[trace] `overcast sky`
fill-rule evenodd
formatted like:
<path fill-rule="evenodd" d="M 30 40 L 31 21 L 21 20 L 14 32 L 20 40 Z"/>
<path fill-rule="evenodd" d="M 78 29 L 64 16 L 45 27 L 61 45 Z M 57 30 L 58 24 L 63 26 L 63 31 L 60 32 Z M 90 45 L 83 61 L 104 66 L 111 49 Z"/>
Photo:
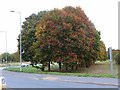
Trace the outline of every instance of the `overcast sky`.
<path fill-rule="evenodd" d="M 67 6 L 79 6 L 84 10 L 86 14 L 89 18 L 94 24 L 95 25 L 97 30 L 100 31 L 101 31 L 101 38 L 104 42 L 106 46 L 106 48 L 111 47 L 115 49 L 119 48 L 118 47 L 118 1 L 120 0 L 0 0 L 0 31 L 7 31 L 7 50 L 9 53 L 13 53 L 17 51 L 17 43 L 18 45 L 17 38 L 20 31 L 20 26 L 19 21 L 20 21 L 18 13 L 13 13 L 9 11 L 11 10 L 15 10 L 13 11 L 21 12 L 22 18 L 22 22 L 24 21 L 26 17 L 27 17 L 33 13 L 36 13 L 43 10 L 50 10 L 54 8 L 61 8 Z M 0 32 L 0 54 L 6 51 L 5 33 L 4 32 Z"/>

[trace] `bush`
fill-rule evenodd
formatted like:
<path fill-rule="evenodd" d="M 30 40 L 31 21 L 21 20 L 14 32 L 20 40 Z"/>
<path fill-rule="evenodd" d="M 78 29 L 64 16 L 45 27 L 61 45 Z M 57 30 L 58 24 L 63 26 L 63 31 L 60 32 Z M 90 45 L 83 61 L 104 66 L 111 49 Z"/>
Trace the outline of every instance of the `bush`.
<path fill-rule="evenodd" d="M 120 66 L 120 53 L 118 53 L 115 58 L 116 64 L 119 64 Z"/>

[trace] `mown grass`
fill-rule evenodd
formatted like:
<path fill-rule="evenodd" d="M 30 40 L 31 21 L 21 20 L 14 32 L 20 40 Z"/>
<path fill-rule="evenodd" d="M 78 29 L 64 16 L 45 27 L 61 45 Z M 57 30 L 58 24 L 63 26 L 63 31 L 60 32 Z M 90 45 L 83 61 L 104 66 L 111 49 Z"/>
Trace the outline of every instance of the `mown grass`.
<path fill-rule="evenodd" d="M 72 76 L 85 77 L 99 77 L 112 78 L 117 78 L 117 75 L 105 74 L 96 74 L 92 73 L 94 74 L 90 73 L 85 73 L 73 72 L 75 73 L 71 72 L 72 73 L 68 72 L 70 73 L 66 72 L 57 72 L 53 71 L 55 72 L 45 71 L 44 72 L 33 67 L 29 66 L 30 67 L 22 67 L 22 72 L 26 73 L 30 73 L 41 74 L 46 74 L 59 75 Z M 20 72 L 20 68 L 6 68 L 5 70 L 11 71 Z"/>
<path fill-rule="evenodd" d="M 27 67 L 22 67 L 22 72 L 29 73 L 43 74 L 47 74 L 60 75 L 74 76 L 85 77 L 98 77 L 113 78 L 118 78 L 118 65 L 114 63 L 113 64 L 113 73 L 111 76 L 110 71 L 110 65 L 108 60 L 106 61 L 99 62 L 99 61 L 95 63 L 95 64 L 88 68 L 80 68 L 79 70 L 70 72 L 59 72 L 58 69 L 58 65 L 51 66 L 51 70 L 53 71 L 50 71 L 50 72 L 46 70 L 43 72 L 42 71 L 35 68 L 31 66 Z M 6 68 L 6 70 L 18 72 L 20 72 L 20 69 L 18 68 Z M 17 64 L 12 63 L 14 64 L 10 64 L 14 66 L 15 65 Z"/>

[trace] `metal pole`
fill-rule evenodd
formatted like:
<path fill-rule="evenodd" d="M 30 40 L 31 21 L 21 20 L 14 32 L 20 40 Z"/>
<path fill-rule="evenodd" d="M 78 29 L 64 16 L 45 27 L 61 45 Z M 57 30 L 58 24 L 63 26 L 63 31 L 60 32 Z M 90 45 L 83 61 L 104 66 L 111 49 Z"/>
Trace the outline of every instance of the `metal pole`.
<path fill-rule="evenodd" d="M 10 12 L 18 13 L 20 16 L 20 73 L 22 70 L 22 66 L 21 68 L 22 64 L 22 37 L 21 39 L 22 35 L 21 30 L 22 30 L 21 23 L 21 12 L 12 11 Z"/>
<path fill-rule="evenodd" d="M 6 36 L 6 65 L 7 63 L 7 31 L 5 32 Z M 7 65 L 6 66 L 7 68 Z"/>
<path fill-rule="evenodd" d="M 22 42 L 21 37 L 22 36 L 21 29 L 21 13 L 19 11 L 20 19 L 20 71 L 22 71 L 22 66 L 21 68 L 22 62 L 22 43 L 21 40 Z"/>

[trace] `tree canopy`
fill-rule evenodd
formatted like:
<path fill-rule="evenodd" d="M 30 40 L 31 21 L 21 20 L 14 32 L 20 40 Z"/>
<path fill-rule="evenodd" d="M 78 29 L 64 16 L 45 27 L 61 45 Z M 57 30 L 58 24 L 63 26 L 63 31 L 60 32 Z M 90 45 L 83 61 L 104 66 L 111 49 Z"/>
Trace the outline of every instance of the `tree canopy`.
<path fill-rule="evenodd" d="M 101 41 L 100 40 L 100 32 L 96 30 L 95 26 L 94 25 L 89 19 L 82 9 L 79 7 L 74 7 L 68 6 L 61 9 L 56 9 L 48 11 L 41 11 L 36 15 L 37 14 L 33 14 L 27 18 L 26 17 L 26 21 L 23 23 L 22 38 L 22 51 L 24 51 L 23 55 L 23 59 L 29 61 L 30 61 L 33 63 L 42 63 L 43 65 L 47 65 L 47 63 L 49 67 L 50 65 L 50 63 L 55 62 L 59 63 L 60 67 L 60 70 L 62 64 L 66 66 L 66 68 L 76 66 L 76 68 L 79 66 L 89 67 L 90 65 L 96 61 L 98 57 L 98 53 L 100 50 Z M 50 71 L 50 66 L 49 68 Z"/>
<path fill-rule="evenodd" d="M 107 60 L 107 54 L 105 44 L 104 45 L 103 41 L 100 41 L 99 49 L 98 56 L 97 60 L 103 61 Z"/>

